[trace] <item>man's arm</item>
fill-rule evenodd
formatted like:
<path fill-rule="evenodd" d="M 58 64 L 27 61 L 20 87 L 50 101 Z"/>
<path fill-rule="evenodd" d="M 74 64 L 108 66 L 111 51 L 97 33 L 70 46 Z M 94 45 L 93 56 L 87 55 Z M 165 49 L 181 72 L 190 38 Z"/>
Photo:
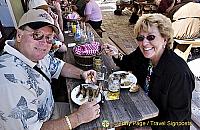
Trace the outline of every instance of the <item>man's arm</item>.
<path fill-rule="evenodd" d="M 71 64 L 67 63 L 65 63 L 61 71 L 61 75 L 64 77 L 67 77 L 79 79 L 82 77 L 80 77 L 83 72 L 82 70 L 78 68 Z"/>

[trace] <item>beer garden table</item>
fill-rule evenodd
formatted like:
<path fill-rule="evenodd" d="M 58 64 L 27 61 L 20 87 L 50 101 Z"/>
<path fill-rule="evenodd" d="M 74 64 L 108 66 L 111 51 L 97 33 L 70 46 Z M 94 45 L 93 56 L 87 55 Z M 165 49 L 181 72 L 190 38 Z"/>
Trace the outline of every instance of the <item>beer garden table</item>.
<path fill-rule="evenodd" d="M 126 89 L 121 89 L 120 92 L 120 99 L 118 100 L 109 101 L 105 100 L 104 103 L 100 103 L 100 107 L 101 111 L 100 116 L 99 118 L 88 123 L 80 125 L 77 129 L 83 130 L 104 129 L 116 127 L 124 125 L 130 125 L 127 123 L 136 123 L 137 121 L 141 121 L 143 120 L 152 118 L 158 115 L 159 110 L 158 109 L 152 101 L 144 92 L 141 88 L 137 93 L 131 93 Z M 77 86 L 85 82 L 82 80 L 74 79 L 70 78 L 66 78 L 66 88 L 67 90 L 71 113 L 75 111 L 76 111 L 79 106 L 72 101 L 71 98 L 71 91 Z M 103 55 L 103 59 L 104 63 L 107 68 L 109 73 L 110 73 L 112 68 L 116 69 L 116 67 L 110 57 Z M 64 56 L 64 61 L 76 65 L 75 62 L 72 51 L 72 48 L 68 48 L 67 52 Z M 90 25 L 86 24 L 86 26 L 90 28 L 93 32 L 95 36 L 95 41 L 97 41 L 103 44 L 100 37 L 99 37 L 91 27 Z M 73 37 L 69 37 L 68 34 L 65 34 L 65 44 L 69 43 L 74 42 Z M 135 125 L 140 125 L 138 124 L 132 124 Z"/>

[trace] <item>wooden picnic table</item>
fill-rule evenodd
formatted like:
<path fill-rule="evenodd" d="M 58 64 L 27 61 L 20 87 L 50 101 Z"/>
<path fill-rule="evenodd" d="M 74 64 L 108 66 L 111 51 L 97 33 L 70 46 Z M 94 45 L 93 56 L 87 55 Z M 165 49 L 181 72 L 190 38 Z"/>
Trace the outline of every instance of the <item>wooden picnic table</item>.
<path fill-rule="evenodd" d="M 124 123 L 136 123 L 137 121 L 141 121 L 147 119 L 152 118 L 158 115 L 159 110 L 158 109 L 152 101 L 144 92 L 141 88 L 137 93 L 131 93 L 126 89 L 121 89 L 120 94 L 120 100 L 108 101 L 107 100 L 100 104 L 101 108 L 101 114 L 99 118 L 91 122 L 84 124 L 80 125 L 77 129 L 84 130 L 103 129 L 116 127 L 121 126 L 126 124 Z M 70 95 L 71 95 L 71 91 L 77 86 L 85 82 L 82 80 L 74 79 L 70 78 L 66 78 L 66 88 L 68 93 L 68 97 L 70 106 L 71 113 L 72 112 L 76 111 L 79 106 L 73 102 Z M 117 68 L 113 62 L 110 57 L 103 55 L 102 56 L 105 66 L 107 67 L 109 74 L 113 68 Z M 64 60 L 69 63 L 76 65 L 74 59 L 72 51 L 72 48 L 68 48 L 67 52 L 64 56 Z M 65 42 L 66 44 L 72 42 L 73 42 L 73 37 L 69 37 L 66 33 L 65 35 Z M 101 43 L 102 43 L 102 40 L 95 33 L 95 40 Z M 88 25 L 88 27 L 92 27 L 90 26 Z"/>

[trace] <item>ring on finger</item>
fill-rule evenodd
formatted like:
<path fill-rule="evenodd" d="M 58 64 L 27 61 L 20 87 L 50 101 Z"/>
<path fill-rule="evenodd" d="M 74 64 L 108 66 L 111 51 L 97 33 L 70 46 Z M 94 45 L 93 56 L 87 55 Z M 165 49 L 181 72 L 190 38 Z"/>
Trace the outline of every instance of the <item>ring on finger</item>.
<path fill-rule="evenodd" d="M 100 110 L 98 108 L 97 111 L 97 115 L 99 115 Z"/>

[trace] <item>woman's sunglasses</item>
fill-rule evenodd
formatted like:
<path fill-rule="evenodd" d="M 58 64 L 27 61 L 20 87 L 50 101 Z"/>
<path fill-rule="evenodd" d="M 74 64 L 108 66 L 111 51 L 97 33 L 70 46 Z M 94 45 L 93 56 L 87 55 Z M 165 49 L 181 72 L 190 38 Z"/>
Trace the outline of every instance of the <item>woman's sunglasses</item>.
<path fill-rule="evenodd" d="M 33 39 L 38 41 L 43 39 L 45 37 L 45 39 L 48 44 L 52 44 L 54 39 L 54 36 L 53 35 L 49 35 L 45 36 L 44 33 L 40 31 L 35 31 L 31 33 L 33 34 L 32 35 Z M 25 31 L 32 32 L 28 30 L 27 30 Z"/>
<path fill-rule="evenodd" d="M 149 41 L 153 41 L 155 38 L 155 36 L 153 35 L 149 35 L 145 37 L 146 36 L 140 35 L 135 39 L 139 42 L 140 42 L 144 40 L 145 38 Z"/>

